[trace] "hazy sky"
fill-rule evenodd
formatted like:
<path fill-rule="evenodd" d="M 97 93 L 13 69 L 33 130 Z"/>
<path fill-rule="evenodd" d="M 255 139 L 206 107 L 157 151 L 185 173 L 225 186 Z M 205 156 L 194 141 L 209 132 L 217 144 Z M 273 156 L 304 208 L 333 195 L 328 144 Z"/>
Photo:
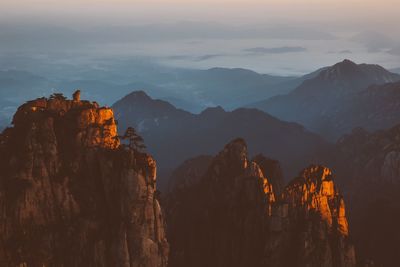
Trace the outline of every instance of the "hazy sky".
<path fill-rule="evenodd" d="M 400 4 L 399 0 L 267 0 L 0 0 L 1 11 L 5 16 L 26 15 L 47 16 L 72 15 L 90 18 L 103 18 L 117 21 L 121 20 L 141 20 L 149 22 L 164 20 L 201 19 L 201 20 L 234 21 L 238 23 L 251 23 L 257 21 L 280 20 L 319 21 L 339 22 L 343 19 L 370 25 L 376 24 L 390 26 L 395 22 L 399 22 L 398 15 Z"/>
<path fill-rule="evenodd" d="M 400 34 L 398 34 L 400 0 L 200 0 L 24 0 L 0 0 L 0 53 L 21 52 L 33 55 L 56 49 L 67 54 L 72 51 L 86 54 L 96 52 L 100 55 L 134 55 L 153 56 L 166 63 L 181 66 L 205 68 L 216 66 L 245 67 L 264 72 L 285 74 L 302 73 L 347 58 L 360 62 L 378 63 L 390 68 L 400 66 Z"/>

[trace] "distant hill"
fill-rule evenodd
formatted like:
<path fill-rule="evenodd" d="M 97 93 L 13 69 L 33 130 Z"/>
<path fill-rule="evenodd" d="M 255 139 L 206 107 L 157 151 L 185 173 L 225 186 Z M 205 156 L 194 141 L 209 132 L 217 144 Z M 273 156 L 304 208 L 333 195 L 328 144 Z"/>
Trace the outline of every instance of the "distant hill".
<path fill-rule="evenodd" d="M 115 103 L 113 106 L 119 125 L 121 133 L 128 126 L 134 126 L 144 138 L 149 150 L 156 158 L 161 171 L 171 170 L 175 168 L 182 162 L 187 159 L 201 154 L 206 155 L 215 154 L 219 148 L 221 143 L 225 143 L 236 137 L 242 137 L 248 140 L 250 154 L 263 153 L 281 161 L 286 175 L 294 175 L 301 166 L 317 160 L 313 156 L 318 149 L 324 148 L 329 145 L 320 137 L 307 131 L 301 126 L 295 123 L 284 122 L 256 109 L 247 109 L 243 108 L 228 112 L 221 107 L 209 108 L 197 115 L 176 108 L 167 102 L 153 99 L 140 90 L 130 94 Z"/>
<path fill-rule="evenodd" d="M 395 82 L 400 80 L 400 75 L 392 73 L 377 65 L 357 64 L 348 60 L 342 62 L 338 63 L 331 67 L 323 69 L 316 77 L 307 80 L 287 95 L 278 96 L 250 105 L 251 106 L 267 112 L 284 120 L 298 122 L 311 130 L 321 134 L 330 139 L 335 139 L 355 127 L 364 126 L 372 130 L 378 129 L 381 127 L 393 126 L 393 122 L 386 119 L 384 124 L 380 119 L 383 116 L 393 117 L 396 113 L 389 112 L 397 112 L 393 107 L 389 110 L 386 103 L 380 101 L 379 104 L 373 100 L 371 94 L 377 99 L 390 98 L 389 93 L 396 94 L 396 84 L 389 86 L 393 89 L 387 89 L 381 90 L 368 88 L 373 85 L 380 85 Z M 372 101 L 374 103 L 370 106 L 365 106 Z"/>
<path fill-rule="evenodd" d="M 110 105 L 127 94 L 135 90 L 142 90 L 153 97 L 166 100 L 178 107 L 194 113 L 199 113 L 206 107 L 219 105 L 227 109 L 232 109 L 240 107 L 257 100 L 289 92 L 295 88 L 303 81 L 302 77 L 285 77 L 262 74 L 246 69 L 215 68 L 202 70 L 166 67 L 148 63 L 147 65 L 123 64 L 121 66 L 117 64 L 107 68 L 83 70 L 79 72 L 68 72 L 61 75 L 54 70 L 38 71 L 49 75 L 38 75 L 22 70 L 16 70 L 0 71 L 0 98 L 13 102 L 15 107 L 29 99 L 48 95 L 55 91 L 69 95 L 78 88 L 83 88 L 84 97 Z"/>

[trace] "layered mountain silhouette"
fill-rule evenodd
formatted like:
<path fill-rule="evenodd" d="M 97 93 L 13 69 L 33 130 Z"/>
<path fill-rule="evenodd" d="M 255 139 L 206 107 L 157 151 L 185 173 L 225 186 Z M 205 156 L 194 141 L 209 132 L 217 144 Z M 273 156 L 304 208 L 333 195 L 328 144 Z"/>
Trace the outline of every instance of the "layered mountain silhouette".
<path fill-rule="evenodd" d="M 290 123 L 279 120 L 259 110 L 243 108 L 228 112 L 220 107 L 209 108 L 198 114 L 193 114 L 176 108 L 167 102 L 150 98 L 143 91 L 131 93 L 113 105 L 119 124 L 119 128 L 122 132 L 129 126 L 134 126 L 144 138 L 148 146 L 148 151 L 152 153 L 158 162 L 161 170 L 172 170 L 185 160 L 200 154 L 209 155 L 217 152 L 221 143 L 225 143 L 235 137 L 240 136 L 249 140 L 249 153 L 270 153 L 281 162 L 286 175 L 294 175 L 302 165 L 319 160 L 314 157 L 317 150 L 325 148 L 328 144 L 320 137 L 307 131 L 301 126 L 295 123 Z"/>
<path fill-rule="evenodd" d="M 334 140 L 356 127 L 362 126 L 370 130 L 375 130 L 393 126 L 398 122 L 396 118 L 400 107 L 396 107 L 396 101 L 398 84 L 394 82 L 400 81 L 400 75 L 392 73 L 377 65 L 357 64 L 347 59 L 331 67 L 321 70 L 317 76 L 307 80 L 289 94 L 273 97 L 267 100 L 250 105 L 285 120 L 297 122 L 329 139 Z M 381 100 L 391 98 L 393 99 L 388 103 Z M 395 83 L 391 85 L 384 85 L 388 83 Z M 382 89 L 377 85 L 383 85 Z"/>
<path fill-rule="evenodd" d="M 264 99 L 275 95 L 289 92 L 300 84 L 305 79 L 301 77 L 285 77 L 262 74 L 246 69 L 215 68 L 203 70 L 185 69 L 166 67 L 153 63 L 142 64 L 133 62 L 115 62 L 111 69 L 108 65 L 103 69 L 81 69 L 81 71 L 66 69 L 63 76 L 53 70 L 39 71 L 40 75 L 21 70 L 14 70 L 0 71 L 0 95 L 3 100 L 11 101 L 17 108 L 19 104 L 31 99 L 51 94 L 55 89 L 67 95 L 72 94 L 76 88 L 84 88 L 84 96 L 93 100 L 110 105 L 125 95 L 135 90 L 146 90 L 147 94 L 157 98 L 166 100 L 178 107 L 193 112 L 199 112 L 209 106 L 220 105 L 227 109 L 240 107 L 249 102 L 253 102 L 260 98 Z M 225 93 L 229 87 L 230 93 Z"/>

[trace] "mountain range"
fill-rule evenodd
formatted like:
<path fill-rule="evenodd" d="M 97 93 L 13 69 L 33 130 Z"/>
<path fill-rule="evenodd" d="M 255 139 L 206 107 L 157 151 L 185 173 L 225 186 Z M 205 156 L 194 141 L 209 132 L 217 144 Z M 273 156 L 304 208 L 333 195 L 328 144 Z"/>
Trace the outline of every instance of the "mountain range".
<path fill-rule="evenodd" d="M 241 108 L 231 111 L 226 111 L 220 107 L 208 108 L 199 114 L 194 114 L 176 108 L 166 101 L 152 99 L 142 91 L 137 91 L 126 96 L 112 106 L 115 112 L 121 133 L 129 126 L 135 127 L 148 145 L 148 151 L 153 154 L 158 162 L 161 171 L 175 169 L 182 161 L 200 154 L 208 155 L 216 153 L 221 143 L 226 143 L 235 137 L 240 136 L 248 140 L 250 154 L 262 153 L 271 154 L 281 162 L 286 175 L 293 175 L 306 163 L 319 160 L 313 156 L 317 151 L 330 145 L 317 135 L 307 131 L 300 124 L 284 122 L 256 109 Z M 159 184 L 163 183 L 161 178 Z"/>
<path fill-rule="evenodd" d="M 303 125 L 308 129 L 320 134 L 330 140 L 335 140 L 345 133 L 351 132 L 353 128 L 361 126 L 371 130 L 375 130 L 395 125 L 398 121 L 396 117 L 400 108 L 396 102 L 398 83 L 400 75 L 392 73 L 377 65 L 357 64 L 349 60 L 345 60 L 328 68 L 323 69 L 316 77 L 306 80 L 299 86 L 288 94 L 277 96 L 249 105 L 264 111 L 283 120 L 297 122 Z M 391 101 L 382 103 L 383 99 Z"/>
<path fill-rule="evenodd" d="M 267 262 L 273 266 L 345 266 L 397 266 L 399 236 L 396 230 L 399 223 L 400 165 L 400 76 L 377 65 L 359 64 L 346 60 L 300 78 L 268 76 L 241 69 L 212 69 L 204 71 L 188 70 L 173 93 L 164 91 L 175 83 L 153 88 L 152 93 L 163 97 L 151 97 L 144 91 L 131 91 L 132 87 L 152 87 L 150 83 L 140 81 L 126 84 L 88 79 L 55 81 L 23 71 L 0 71 L 2 116 L 7 122 L 17 102 L 37 94 L 53 93 L 54 85 L 62 85 L 64 92 L 71 92 L 79 85 L 87 86 L 82 95 L 94 95 L 94 102 L 81 100 L 78 92 L 71 101 L 58 94 L 28 102 L 18 108 L 9 127 L 0 136 L 1 165 L 0 182 L 0 218 L 3 222 L 0 250 L 0 265 L 10 266 L 27 265 L 172 266 L 248 266 L 264 266 Z M 192 100 L 198 104 L 204 100 L 225 101 L 221 89 L 226 86 L 232 89 L 229 101 L 244 103 L 253 96 L 246 91 L 253 87 L 259 96 L 263 94 L 262 84 L 270 86 L 266 93 L 284 91 L 284 95 L 274 96 L 245 108 L 227 110 L 226 105 L 206 108 L 196 114 L 180 108 L 185 105 L 192 106 L 189 93 L 183 98 L 175 98 L 183 88 L 198 88 L 199 98 Z M 131 125 L 144 140 L 150 155 L 127 144 L 125 130 Z M 111 107 L 99 107 L 96 101 L 118 99 L 123 91 L 128 93 Z M 169 73 L 155 80 L 166 82 L 173 76 Z M 272 89 L 276 85 L 281 86 L 279 90 Z"/>
<path fill-rule="evenodd" d="M 78 88 L 84 88 L 83 96 L 96 101 L 110 105 L 134 90 L 143 90 L 152 97 L 168 101 L 178 107 L 194 113 L 199 113 L 207 107 L 220 105 L 226 109 L 234 109 L 255 101 L 276 95 L 286 93 L 297 87 L 302 81 L 316 75 L 319 71 L 300 77 L 286 77 L 261 74 L 250 70 L 237 68 L 232 69 L 226 68 L 216 68 L 201 70 L 166 67 L 152 62 L 142 62 L 138 60 L 133 62 L 118 61 L 105 64 L 95 68 L 71 68 L 67 66 L 54 64 L 48 67 L 28 62 L 23 64 L 17 69 L 0 71 L 0 98 L 8 104 L 0 103 L 1 120 L 10 120 L 13 113 L 20 104 L 30 99 L 51 94 L 55 91 L 70 95 Z M 24 67 L 33 70 L 25 72 Z M 225 92 L 229 87 L 229 95 Z"/>

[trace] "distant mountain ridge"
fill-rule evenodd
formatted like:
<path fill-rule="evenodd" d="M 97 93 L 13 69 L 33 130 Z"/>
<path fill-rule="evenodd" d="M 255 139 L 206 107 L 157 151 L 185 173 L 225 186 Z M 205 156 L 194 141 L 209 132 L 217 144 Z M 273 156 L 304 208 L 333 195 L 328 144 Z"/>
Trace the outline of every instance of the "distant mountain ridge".
<path fill-rule="evenodd" d="M 49 95 L 55 91 L 70 95 L 78 88 L 84 88 L 84 97 L 110 105 L 127 94 L 135 90 L 143 90 L 152 97 L 169 101 L 178 107 L 196 113 L 209 106 L 220 105 L 227 109 L 237 108 L 260 98 L 267 98 L 278 94 L 287 93 L 301 83 L 301 78 L 293 77 L 285 77 L 262 74 L 247 69 L 235 68 L 214 68 L 202 70 L 166 67 L 149 63 L 144 65 L 139 63 L 135 64 L 125 64 L 114 66 L 116 69 L 91 69 L 76 73 L 74 72 L 55 75 L 52 71 L 40 71 L 36 74 L 22 70 L 10 70 L 0 71 L 0 98 L 9 101 L 14 109 L 4 114 L 4 120 L 9 120 L 17 107 L 22 103 L 30 99 Z M 0 110 L 3 112 L 4 106 L 0 104 Z"/>
<path fill-rule="evenodd" d="M 216 153 L 221 143 L 227 142 L 236 136 L 240 136 L 248 140 L 250 153 L 270 153 L 281 162 L 286 175 L 292 175 L 300 169 L 302 165 L 318 160 L 313 157 L 315 151 L 328 145 L 322 138 L 305 130 L 301 125 L 281 121 L 259 110 L 242 108 L 229 112 L 220 107 L 209 108 L 198 114 L 193 114 L 186 111 L 177 109 L 167 102 L 152 99 L 141 91 L 131 93 L 113 105 L 121 132 L 129 126 L 135 127 L 144 138 L 149 150 L 159 163 L 160 170 L 174 169 L 182 162 L 187 159 L 201 154 L 206 155 Z"/>
<path fill-rule="evenodd" d="M 372 130 L 379 128 L 381 124 L 379 120 L 371 121 L 367 118 L 363 118 L 364 112 L 372 114 L 383 112 L 386 108 L 384 104 L 371 110 L 362 103 L 370 101 L 368 92 L 370 86 L 375 85 L 383 85 L 387 83 L 394 83 L 400 80 L 400 75 L 392 73 L 377 65 L 361 64 L 356 64 L 347 59 L 328 68 L 323 69 L 316 77 L 306 80 L 298 87 L 287 95 L 278 96 L 250 105 L 251 106 L 267 112 L 284 120 L 298 122 L 311 130 L 321 134 L 327 138 L 332 139 L 336 139 L 353 128 L 359 126 L 365 126 Z M 374 94 L 379 98 L 388 93 L 388 90 L 374 90 Z M 387 125 L 392 126 L 394 122 L 388 122 Z M 382 115 L 392 115 L 389 112 Z M 360 117 L 357 121 L 354 116 Z M 350 109 L 352 113 L 347 113 Z"/>

